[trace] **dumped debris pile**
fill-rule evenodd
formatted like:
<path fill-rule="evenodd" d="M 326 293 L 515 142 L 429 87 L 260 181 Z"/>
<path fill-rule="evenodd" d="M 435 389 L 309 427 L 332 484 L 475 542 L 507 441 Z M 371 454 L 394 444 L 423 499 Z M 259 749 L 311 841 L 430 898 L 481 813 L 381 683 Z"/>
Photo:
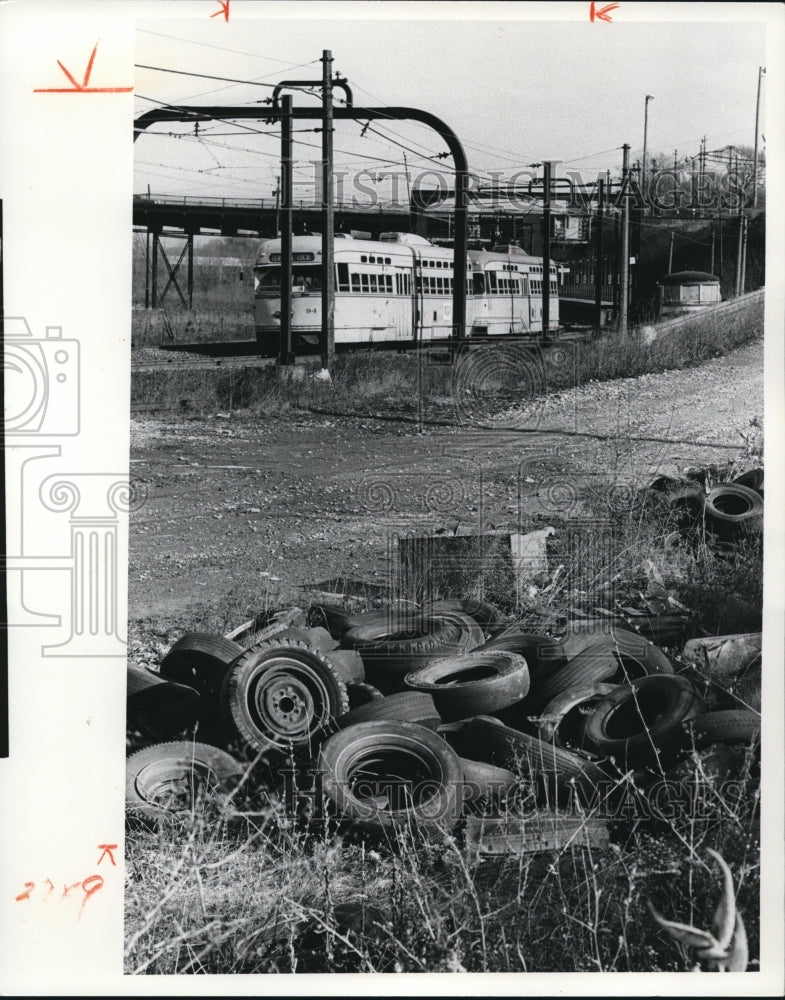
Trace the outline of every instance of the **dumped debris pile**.
<path fill-rule="evenodd" d="M 261 628 L 250 622 L 226 636 L 190 632 L 176 641 L 155 671 L 129 664 L 128 724 L 149 745 L 131 754 L 126 765 L 128 815 L 159 821 L 193 807 L 195 792 L 209 804 L 232 802 L 239 809 L 240 795 L 262 785 L 282 796 L 300 819 L 330 823 L 352 835 L 386 837 L 413 828 L 429 838 L 464 833 L 467 846 L 479 852 L 538 850 L 588 830 L 587 816 L 612 818 L 631 795 L 650 802 L 653 785 L 682 782 L 685 762 L 697 753 L 732 777 L 741 757 L 735 749 L 758 745 L 760 728 L 759 687 L 760 635 L 688 640 L 681 656 L 670 656 L 623 618 L 609 615 L 570 620 L 556 635 L 536 634 L 503 622 L 490 604 L 457 599 L 440 601 L 414 612 L 393 608 L 356 614 L 329 603 L 281 612 Z M 607 843 L 607 831 L 595 833 L 595 844 Z"/>

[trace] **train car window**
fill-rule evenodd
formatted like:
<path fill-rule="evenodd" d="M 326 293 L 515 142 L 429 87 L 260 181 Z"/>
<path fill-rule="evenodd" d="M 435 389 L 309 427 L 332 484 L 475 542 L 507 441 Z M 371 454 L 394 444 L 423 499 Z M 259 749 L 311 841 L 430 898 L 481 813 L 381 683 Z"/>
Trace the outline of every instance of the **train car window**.
<path fill-rule="evenodd" d="M 361 263 L 367 263 L 368 259 L 367 255 L 361 255 L 360 259 Z"/>
<path fill-rule="evenodd" d="M 487 272 L 488 284 L 488 290 L 490 294 L 495 294 L 497 291 L 497 277 L 494 271 Z"/>
<path fill-rule="evenodd" d="M 371 293 L 377 293 L 377 276 L 373 274 L 369 275 L 369 289 Z"/>
<path fill-rule="evenodd" d="M 349 291 L 350 288 L 349 279 L 348 263 L 337 263 L 337 291 Z"/>
<path fill-rule="evenodd" d="M 485 284 L 483 272 L 475 272 L 472 277 L 472 286 L 473 294 L 478 295 L 483 295 L 485 291 Z"/>
<path fill-rule="evenodd" d="M 384 260 L 385 264 L 389 265 L 390 263 L 391 265 L 391 258 L 387 257 L 385 257 Z"/>
<path fill-rule="evenodd" d="M 261 269 L 259 280 L 259 289 L 268 292 L 280 292 L 280 268 L 275 268 L 267 268 Z"/>
<path fill-rule="evenodd" d="M 353 273 L 351 276 L 351 292 L 361 292 L 360 278 L 359 274 Z"/>
<path fill-rule="evenodd" d="M 363 292 L 367 293 L 369 290 L 369 282 L 367 274 L 360 274 L 361 282 L 361 288 Z"/>
<path fill-rule="evenodd" d="M 385 278 L 386 289 L 388 293 L 392 293 L 393 289 L 393 282 L 392 275 L 386 275 Z"/>

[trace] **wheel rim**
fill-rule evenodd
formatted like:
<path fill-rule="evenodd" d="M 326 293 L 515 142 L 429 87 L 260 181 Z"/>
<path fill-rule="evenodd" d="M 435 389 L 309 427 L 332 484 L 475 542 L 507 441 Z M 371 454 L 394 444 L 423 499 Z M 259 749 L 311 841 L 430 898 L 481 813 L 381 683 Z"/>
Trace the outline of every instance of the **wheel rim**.
<path fill-rule="evenodd" d="M 308 665 L 289 658 L 282 657 L 265 663 L 251 677 L 244 694 L 242 708 L 249 722 L 260 737 L 271 742 L 303 741 L 328 722 L 331 716 L 329 689 L 323 680 Z"/>
<path fill-rule="evenodd" d="M 220 782 L 214 770 L 203 762 L 185 757 L 179 757 L 166 760 L 154 761 L 144 766 L 135 777 L 135 792 L 147 805 L 166 811 L 177 812 L 190 809 L 198 800 L 213 796 L 220 786 Z"/>

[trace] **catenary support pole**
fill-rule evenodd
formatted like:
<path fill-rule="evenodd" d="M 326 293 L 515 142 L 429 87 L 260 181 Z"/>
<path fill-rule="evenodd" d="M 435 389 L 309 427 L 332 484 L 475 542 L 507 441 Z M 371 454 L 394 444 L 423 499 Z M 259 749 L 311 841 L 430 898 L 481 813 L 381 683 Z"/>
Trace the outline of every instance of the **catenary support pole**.
<path fill-rule="evenodd" d="M 330 50 L 323 50 L 322 60 L 323 68 L 322 97 L 322 155 L 323 159 L 322 188 L 323 208 L 322 237 L 322 297 L 321 362 L 323 368 L 329 368 L 334 356 L 335 346 L 334 313 L 335 306 L 334 293 L 334 214 L 333 191 L 333 114 L 332 55 Z"/>
<path fill-rule="evenodd" d="M 597 236 L 596 241 L 595 286 L 595 325 L 599 333 L 602 325 L 602 291 L 603 287 L 602 278 L 604 243 L 604 208 L 605 186 L 604 182 L 601 178 L 598 182 Z"/>
<path fill-rule="evenodd" d="M 622 207 L 621 262 L 621 279 L 619 311 L 619 329 L 621 333 L 626 333 L 628 324 L 629 275 L 629 194 L 628 190 L 629 176 L 629 144 L 623 144 L 622 199 Z"/>
<path fill-rule="evenodd" d="M 549 338 L 550 314 L 550 240 L 551 218 L 551 162 L 546 160 L 543 164 L 544 174 L 544 179 L 543 183 L 544 195 L 542 221 L 542 243 L 543 247 L 542 264 L 542 336 L 545 341 Z"/>
<path fill-rule="evenodd" d="M 293 351 L 291 326 L 292 304 L 292 215 L 293 183 L 292 144 L 292 97 L 287 95 L 282 100 L 281 139 L 281 205 L 280 213 L 281 227 L 280 309 L 280 328 L 279 361 L 281 365 L 291 364 L 293 360 Z"/>

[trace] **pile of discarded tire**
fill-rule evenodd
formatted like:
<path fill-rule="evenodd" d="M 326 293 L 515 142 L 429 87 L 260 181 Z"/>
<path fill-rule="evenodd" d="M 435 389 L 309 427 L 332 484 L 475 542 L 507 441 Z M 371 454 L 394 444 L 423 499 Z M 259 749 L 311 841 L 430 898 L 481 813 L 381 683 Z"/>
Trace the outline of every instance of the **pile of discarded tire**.
<path fill-rule="evenodd" d="M 290 627 L 247 648 L 222 636 L 191 632 L 175 642 L 156 671 L 129 666 L 128 724 L 150 740 L 191 733 L 191 739 L 154 743 L 129 755 L 127 765 L 128 814 L 160 818 L 193 807 L 195 792 L 213 804 L 231 798 L 252 760 L 263 759 L 268 769 L 292 760 L 318 778 L 320 801 L 331 821 L 377 835 L 401 828 L 450 834 L 467 814 L 514 809 L 552 809 L 573 802 L 580 808 L 597 808 L 623 775 L 633 775 L 635 788 L 666 776 L 692 752 L 719 744 L 746 745 L 758 739 L 760 716 L 755 711 L 711 710 L 690 678 L 677 674 L 664 651 L 620 621 L 601 618 L 571 621 L 559 636 L 532 634 L 515 625 L 503 626 L 496 608 L 484 603 L 446 599 L 412 615 L 391 609 L 354 615 L 336 606 L 314 606 L 308 616 L 314 627 Z"/>
<path fill-rule="evenodd" d="M 762 530 L 764 502 L 764 477 L 762 468 L 754 468 L 728 482 L 720 482 L 708 487 L 708 469 L 687 469 L 684 478 L 678 479 L 668 476 L 659 477 L 644 491 L 658 497 L 669 510 L 680 535 L 690 535 L 702 524 L 707 538 L 719 547 L 727 546 Z"/>

